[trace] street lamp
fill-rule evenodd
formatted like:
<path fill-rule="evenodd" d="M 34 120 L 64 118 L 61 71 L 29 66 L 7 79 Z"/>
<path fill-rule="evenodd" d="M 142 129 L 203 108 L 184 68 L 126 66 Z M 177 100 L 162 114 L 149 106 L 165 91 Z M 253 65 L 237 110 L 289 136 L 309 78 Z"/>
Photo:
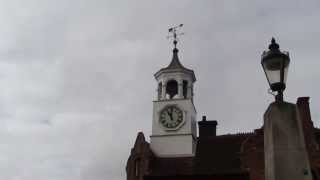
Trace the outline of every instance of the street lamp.
<path fill-rule="evenodd" d="M 289 64 L 290 62 L 289 53 L 287 52 L 282 52 L 279 50 L 279 46 L 276 42 L 274 38 L 272 38 L 271 43 L 269 46 L 269 51 L 264 51 L 262 55 L 262 58 L 261 63 L 267 79 L 270 86 L 270 88 L 273 92 L 277 91 L 277 96 L 276 94 L 275 98 L 277 102 L 282 102 L 283 100 L 283 91 L 285 90 L 286 86 L 286 82 Z"/>

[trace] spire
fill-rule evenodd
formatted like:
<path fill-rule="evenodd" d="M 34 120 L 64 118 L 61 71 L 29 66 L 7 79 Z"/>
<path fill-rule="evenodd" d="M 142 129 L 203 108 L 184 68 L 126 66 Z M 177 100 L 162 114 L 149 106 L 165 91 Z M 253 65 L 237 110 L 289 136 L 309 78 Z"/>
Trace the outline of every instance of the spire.
<path fill-rule="evenodd" d="M 175 47 L 173 50 L 173 54 L 171 62 L 168 66 L 167 69 L 181 69 L 179 68 L 185 69 L 185 67 L 181 64 L 179 60 L 178 53 L 179 50 Z"/>
<path fill-rule="evenodd" d="M 170 63 L 167 67 L 161 69 L 156 73 L 155 74 L 156 79 L 160 74 L 165 73 L 175 72 L 178 71 L 186 73 L 191 74 L 193 81 L 197 81 L 196 80 L 193 70 L 187 68 L 183 66 L 179 59 L 178 54 L 179 50 L 175 47 L 172 51 L 173 52 L 172 59 Z"/>
<path fill-rule="evenodd" d="M 179 28 L 180 28 L 184 25 L 182 24 L 180 24 L 180 25 L 169 28 L 169 34 L 173 34 L 172 35 L 168 35 L 167 38 L 173 38 L 173 43 L 174 47 L 172 51 L 173 53 L 172 58 L 170 63 L 167 67 L 163 68 L 161 68 L 157 73 L 156 71 L 155 76 L 156 80 L 161 74 L 166 73 L 180 72 L 188 74 L 192 76 L 192 81 L 195 82 L 196 80 L 193 70 L 187 68 L 182 65 L 179 59 L 178 54 L 179 50 L 177 49 L 178 37 L 179 36 L 185 34 L 183 33 L 179 33 L 177 32 Z"/>
<path fill-rule="evenodd" d="M 184 24 L 180 24 L 180 25 L 173 27 L 169 29 L 169 33 L 173 33 L 172 34 L 171 36 L 167 36 L 167 38 L 173 37 L 171 38 L 173 38 L 173 42 L 174 46 L 173 53 L 172 61 L 171 62 L 167 68 L 168 69 L 178 69 L 180 68 L 185 69 L 185 68 L 180 62 L 178 56 L 178 52 L 179 50 L 177 49 L 178 37 L 176 36 L 183 35 L 183 33 L 177 33 L 177 29 L 182 27 L 183 25 Z"/>

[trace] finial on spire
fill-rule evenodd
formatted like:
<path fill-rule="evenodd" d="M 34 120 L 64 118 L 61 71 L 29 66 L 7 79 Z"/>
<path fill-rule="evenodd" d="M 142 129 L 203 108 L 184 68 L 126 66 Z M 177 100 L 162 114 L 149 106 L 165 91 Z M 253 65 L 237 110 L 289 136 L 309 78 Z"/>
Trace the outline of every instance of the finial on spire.
<path fill-rule="evenodd" d="M 279 46 L 276 42 L 274 37 L 272 37 L 271 42 L 270 46 L 269 44 L 269 49 L 272 50 L 279 50 Z"/>
<path fill-rule="evenodd" d="M 173 38 L 174 49 L 176 49 L 176 44 L 177 46 L 178 40 L 179 40 L 177 36 L 183 35 L 185 33 L 177 33 L 177 29 L 182 27 L 183 25 L 184 24 L 180 24 L 180 25 L 169 28 L 168 32 L 171 33 L 172 33 L 172 35 L 168 35 L 167 38 Z"/>

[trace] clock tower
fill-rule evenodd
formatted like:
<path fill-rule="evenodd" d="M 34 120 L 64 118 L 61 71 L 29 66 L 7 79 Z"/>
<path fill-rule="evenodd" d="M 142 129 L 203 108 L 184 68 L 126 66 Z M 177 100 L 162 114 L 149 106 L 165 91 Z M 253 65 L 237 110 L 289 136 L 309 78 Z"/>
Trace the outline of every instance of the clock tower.
<path fill-rule="evenodd" d="M 194 156 L 195 152 L 197 132 L 196 127 L 196 110 L 193 101 L 193 85 L 196 80 L 193 70 L 184 67 L 180 62 L 178 56 L 178 50 L 176 47 L 177 42 L 175 38 L 174 43 L 173 56 L 170 64 L 166 67 L 159 70 L 154 76 L 158 83 L 157 98 L 153 103 L 153 111 L 152 134 L 150 137 L 152 151 L 159 157 L 189 157 Z"/>

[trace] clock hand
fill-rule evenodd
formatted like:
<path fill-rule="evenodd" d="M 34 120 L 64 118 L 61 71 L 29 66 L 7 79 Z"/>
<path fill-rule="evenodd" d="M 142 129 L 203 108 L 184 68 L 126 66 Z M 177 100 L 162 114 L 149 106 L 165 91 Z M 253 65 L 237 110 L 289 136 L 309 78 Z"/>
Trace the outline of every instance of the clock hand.
<path fill-rule="evenodd" d="M 172 117 L 172 111 L 169 113 L 169 111 L 167 111 L 168 114 L 171 120 L 171 121 L 173 120 L 173 117 Z M 172 109 L 171 109 L 172 110 Z"/>
<path fill-rule="evenodd" d="M 171 107 L 171 119 L 173 122 L 173 107 Z"/>

